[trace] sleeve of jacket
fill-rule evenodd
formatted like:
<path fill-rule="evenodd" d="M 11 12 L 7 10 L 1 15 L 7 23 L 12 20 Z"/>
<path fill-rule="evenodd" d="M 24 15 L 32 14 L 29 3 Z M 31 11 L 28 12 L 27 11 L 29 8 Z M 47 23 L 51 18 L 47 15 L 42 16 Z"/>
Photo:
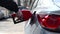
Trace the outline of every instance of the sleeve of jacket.
<path fill-rule="evenodd" d="M 18 11 L 18 7 L 16 3 L 12 0 L 0 0 L 0 6 L 1 6 L 11 11 L 17 12 Z"/>

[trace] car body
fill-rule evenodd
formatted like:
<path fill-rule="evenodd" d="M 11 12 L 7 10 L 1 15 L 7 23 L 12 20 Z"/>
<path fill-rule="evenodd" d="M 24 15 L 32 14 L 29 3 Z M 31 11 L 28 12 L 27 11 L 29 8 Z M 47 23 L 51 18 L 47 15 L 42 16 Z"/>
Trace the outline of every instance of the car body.
<path fill-rule="evenodd" d="M 28 22 L 26 23 L 26 25 L 25 25 L 25 34 L 60 34 L 60 33 L 58 33 L 54 31 L 50 31 L 49 29 L 47 29 L 41 26 L 41 24 L 40 25 L 38 20 L 37 14 L 40 15 L 42 14 L 42 15 L 48 14 L 49 16 L 50 14 L 56 14 L 56 15 L 60 15 L 60 8 L 53 4 L 52 4 L 52 2 L 51 2 L 52 0 L 46 0 L 44 1 L 44 0 L 39 0 L 39 1 L 38 0 L 35 0 L 38 1 L 36 8 L 35 5 L 36 3 L 33 6 L 31 11 L 33 11 L 32 13 L 35 11 L 36 11 L 36 15 L 34 16 L 35 18 L 33 19 L 33 21 L 31 22 L 31 18 L 28 20 Z M 44 3 L 43 4 L 41 3 L 43 1 L 43 2 L 46 2 L 46 4 Z M 49 4 L 51 4 L 49 5 Z M 47 2 L 46 1 L 47 1 Z M 50 3 L 49 2 L 50 2 Z M 41 4 L 40 4 L 41 3 Z M 34 7 L 35 7 L 35 8 Z M 32 24 L 31 24 L 32 23 Z M 52 23 L 51 23 L 52 24 Z M 60 32 L 60 31 L 59 32 Z"/>
<path fill-rule="evenodd" d="M 10 17 L 8 10 L 6 8 L 0 7 L 0 20 L 2 20 L 6 19 Z"/>
<path fill-rule="evenodd" d="M 54 4 L 53 4 L 52 0 L 36 0 L 33 2 L 30 3 L 30 5 L 28 1 L 28 6 L 31 13 L 31 14 L 27 13 L 29 11 L 27 10 L 27 12 L 25 12 L 26 10 L 22 10 L 22 13 L 24 17 L 28 16 L 32 15 L 31 18 L 30 16 L 28 20 L 24 20 L 27 21 L 24 28 L 25 28 L 25 34 L 60 34 L 60 10 L 59 6 L 58 6 Z M 28 15 L 24 14 L 23 12 L 24 12 L 28 14 L 30 15 Z M 17 22 L 15 22 L 14 17 L 13 19 L 16 25 Z M 18 21 L 20 22 L 24 21 L 23 19 L 22 21 Z M 31 0 L 31 1 L 32 1 L 33 0 Z M 24 15 L 25 15 L 26 16 L 24 16 Z"/>
<path fill-rule="evenodd" d="M 0 11 L 0 18 L 1 20 L 4 16 L 4 13 Z"/>

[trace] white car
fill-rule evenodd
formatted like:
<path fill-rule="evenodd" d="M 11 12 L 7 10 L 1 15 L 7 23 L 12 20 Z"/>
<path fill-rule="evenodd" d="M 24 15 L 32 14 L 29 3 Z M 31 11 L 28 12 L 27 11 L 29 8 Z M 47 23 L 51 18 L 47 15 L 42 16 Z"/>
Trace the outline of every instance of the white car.
<path fill-rule="evenodd" d="M 2 7 L 0 7 L 0 20 L 2 20 L 6 19 L 10 17 L 8 10 Z"/>
<path fill-rule="evenodd" d="M 0 19 L 4 18 L 4 13 L 0 11 Z"/>
<path fill-rule="evenodd" d="M 33 3 L 33 5 L 30 7 L 32 9 L 30 10 L 32 14 L 32 17 L 29 20 L 27 20 L 28 22 L 26 23 L 26 25 L 25 25 L 25 34 L 60 34 L 60 7 L 59 7 L 60 6 L 54 3 L 52 0 L 35 0 L 35 3 Z M 57 3 L 59 3 L 60 0 L 56 0 Z M 28 15 L 26 15 L 27 17 Z M 37 4 L 37 5 L 36 5 Z M 32 7 L 32 8 L 31 7 Z M 36 12 L 35 12 L 36 11 Z M 14 22 L 15 22 L 15 21 Z M 16 22 L 17 23 L 17 22 Z"/>
<path fill-rule="evenodd" d="M 39 15 L 34 15 L 36 16 L 35 17 L 33 21 L 30 20 L 32 19 L 29 20 L 25 27 L 25 33 L 28 34 L 60 34 L 60 23 L 59 25 L 60 21 L 59 19 L 60 17 L 60 10 L 59 6 L 60 6 L 59 4 L 56 4 L 60 2 L 60 0 L 36 0 L 38 2 L 34 4 L 32 8 L 33 13 L 35 11 L 37 12 L 35 13 Z M 37 4 L 36 8 L 35 5 L 35 4 Z M 53 2 L 55 1 L 55 3 Z M 34 9 L 34 7 L 35 7 L 35 8 Z"/>

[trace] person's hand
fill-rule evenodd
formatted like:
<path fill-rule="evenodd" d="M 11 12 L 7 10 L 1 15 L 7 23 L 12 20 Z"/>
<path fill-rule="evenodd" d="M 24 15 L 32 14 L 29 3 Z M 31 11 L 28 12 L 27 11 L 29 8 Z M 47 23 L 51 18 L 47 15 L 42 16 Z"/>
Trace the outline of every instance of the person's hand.
<path fill-rule="evenodd" d="M 13 14 L 13 17 L 17 17 L 18 19 L 16 20 L 25 20 L 25 21 L 32 17 L 32 13 L 28 10 L 21 10 L 20 12 L 20 9 L 17 13 Z"/>
<path fill-rule="evenodd" d="M 14 24 L 20 23 L 24 21 L 21 15 L 21 13 L 17 12 L 18 13 L 13 12 L 12 16 L 11 14 Z"/>
<path fill-rule="evenodd" d="M 33 17 L 32 16 L 32 13 L 28 10 L 23 10 L 19 11 L 16 13 L 11 16 L 13 16 L 13 20 L 15 24 L 21 22 L 29 20 L 29 18 Z M 17 17 L 16 21 L 15 18 L 15 17 Z"/>
<path fill-rule="evenodd" d="M 23 20 L 23 15 L 20 9 L 16 14 L 18 19 L 19 20 Z"/>

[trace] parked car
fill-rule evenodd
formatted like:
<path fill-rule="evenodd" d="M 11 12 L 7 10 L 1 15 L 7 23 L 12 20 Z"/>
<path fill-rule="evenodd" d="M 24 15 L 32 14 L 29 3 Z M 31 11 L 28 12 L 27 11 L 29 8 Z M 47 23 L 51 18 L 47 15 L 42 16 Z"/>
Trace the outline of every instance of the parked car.
<path fill-rule="evenodd" d="M 2 20 L 6 19 L 10 17 L 8 10 L 2 7 L 0 7 L 0 20 Z"/>
<path fill-rule="evenodd" d="M 0 18 L 1 20 L 4 16 L 4 13 L 0 11 Z"/>
<path fill-rule="evenodd" d="M 22 10 L 23 17 L 25 17 L 25 18 L 23 18 L 23 20 L 22 21 L 19 21 L 17 22 L 14 20 L 14 18 L 13 18 L 14 23 L 16 24 L 16 23 L 19 23 L 23 21 L 27 21 L 26 25 L 25 25 L 25 34 L 60 34 L 60 8 L 57 5 L 53 4 L 52 0 L 36 0 L 36 2 L 33 4 L 33 6 L 30 7 L 31 9 L 30 12 L 27 13 L 26 11 L 28 11 L 28 10 Z M 28 16 L 31 15 L 27 20 L 24 20 Z M 26 13 L 30 15 L 26 15 Z M 37 4 L 37 5 L 36 5 Z M 36 6 L 35 5 L 36 5 Z M 32 7 L 32 8 L 31 7 Z M 25 14 L 24 13 L 25 13 Z M 25 15 L 25 16 L 24 16 Z"/>

